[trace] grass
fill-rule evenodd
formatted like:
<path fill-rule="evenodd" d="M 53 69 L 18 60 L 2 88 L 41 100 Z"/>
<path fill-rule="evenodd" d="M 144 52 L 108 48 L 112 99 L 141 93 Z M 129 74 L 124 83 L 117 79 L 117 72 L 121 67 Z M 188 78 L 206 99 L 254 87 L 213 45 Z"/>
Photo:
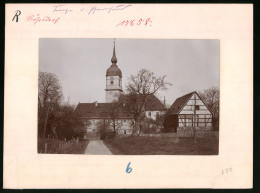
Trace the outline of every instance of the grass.
<path fill-rule="evenodd" d="M 113 154 L 118 155 L 218 155 L 218 145 L 219 147 L 218 139 L 214 138 L 197 138 L 197 146 L 194 145 L 194 138 L 182 137 L 184 138 L 172 138 L 150 137 L 132 136 L 127 137 L 116 138 L 112 139 L 103 141 Z"/>
<path fill-rule="evenodd" d="M 47 144 L 47 154 L 83 154 L 87 146 L 89 141 L 85 140 L 79 141 L 77 144 L 77 142 L 73 140 L 69 141 L 64 141 L 56 139 L 40 138 L 38 140 L 38 153 L 45 153 L 45 144 Z"/>

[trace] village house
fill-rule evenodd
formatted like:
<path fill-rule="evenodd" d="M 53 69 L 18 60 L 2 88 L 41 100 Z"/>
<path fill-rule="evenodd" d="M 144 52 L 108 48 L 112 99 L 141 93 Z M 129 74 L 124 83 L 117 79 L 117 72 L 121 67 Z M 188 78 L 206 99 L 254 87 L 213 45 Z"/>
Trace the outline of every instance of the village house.
<path fill-rule="evenodd" d="M 199 129 L 212 130 L 212 113 L 200 97 L 196 91 L 190 93 L 176 99 L 170 108 L 166 118 L 169 123 L 170 121 L 170 127 L 172 127 L 176 133 L 177 130 L 183 130 L 193 128 Z"/>
<path fill-rule="evenodd" d="M 114 43 L 113 54 L 111 59 L 112 65 L 106 70 L 106 76 L 105 103 L 100 103 L 96 102 L 90 103 L 79 103 L 76 108 L 75 112 L 82 120 L 85 125 L 87 134 L 95 133 L 99 133 L 99 125 L 101 121 L 105 121 L 109 122 L 109 129 L 113 129 L 115 126 L 118 134 L 126 135 L 130 135 L 133 131 L 134 119 L 133 115 L 125 107 L 123 102 L 118 103 L 119 96 L 123 96 L 122 79 L 122 74 L 121 70 L 117 67 L 117 59 L 115 49 L 115 45 Z M 166 113 L 166 109 L 159 99 L 154 95 L 148 95 L 145 105 L 145 117 L 150 118 L 154 120 L 159 116 Z"/>

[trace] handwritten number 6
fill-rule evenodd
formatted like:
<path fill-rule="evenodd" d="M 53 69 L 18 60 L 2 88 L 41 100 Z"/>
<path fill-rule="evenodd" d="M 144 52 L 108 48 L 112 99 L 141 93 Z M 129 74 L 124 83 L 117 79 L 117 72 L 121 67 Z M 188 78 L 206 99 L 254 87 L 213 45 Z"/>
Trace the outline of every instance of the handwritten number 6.
<path fill-rule="evenodd" d="M 129 162 L 126 169 L 126 173 L 131 173 L 132 172 L 132 168 L 130 166 L 131 162 Z"/>

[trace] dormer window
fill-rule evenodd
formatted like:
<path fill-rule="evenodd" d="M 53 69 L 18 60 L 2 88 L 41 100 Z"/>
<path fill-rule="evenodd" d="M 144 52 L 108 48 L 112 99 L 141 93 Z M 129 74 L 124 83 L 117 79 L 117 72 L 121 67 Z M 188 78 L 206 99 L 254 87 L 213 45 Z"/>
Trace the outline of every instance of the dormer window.
<path fill-rule="evenodd" d="M 114 78 L 112 76 L 110 79 L 110 85 L 113 85 L 114 83 Z"/>

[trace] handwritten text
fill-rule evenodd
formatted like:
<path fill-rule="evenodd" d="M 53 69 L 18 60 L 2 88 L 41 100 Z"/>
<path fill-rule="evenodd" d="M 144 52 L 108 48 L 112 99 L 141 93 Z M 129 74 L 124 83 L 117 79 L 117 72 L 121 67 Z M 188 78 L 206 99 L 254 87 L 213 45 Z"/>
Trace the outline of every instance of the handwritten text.
<path fill-rule="evenodd" d="M 131 173 L 132 172 L 132 168 L 130 166 L 131 162 L 129 162 L 126 169 L 126 173 Z"/>
<path fill-rule="evenodd" d="M 132 6 L 133 5 L 117 5 L 105 7 L 98 6 L 84 7 L 79 8 L 81 9 L 76 9 L 68 8 L 68 6 L 66 5 L 57 5 L 53 6 L 53 12 L 58 12 L 62 13 L 67 14 L 71 12 L 78 12 L 76 11 L 84 12 L 88 15 L 93 15 L 97 13 L 104 13 L 108 14 L 112 12 L 121 11 L 122 11 Z"/>
<path fill-rule="evenodd" d="M 73 11 L 73 10 L 66 8 L 64 8 L 64 5 L 58 5 L 54 6 L 54 8 L 53 12 L 64 12 L 66 14 L 69 12 Z"/>
<path fill-rule="evenodd" d="M 54 18 L 49 17 L 51 16 L 45 16 L 41 17 L 38 13 L 37 15 L 31 15 L 26 18 L 27 23 L 28 22 L 32 22 L 35 26 L 36 23 L 45 22 L 51 23 L 55 24 L 60 21 L 60 17 Z"/>
<path fill-rule="evenodd" d="M 96 6 L 92 7 L 88 13 L 88 15 L 93 14 L 95 14 L 95 12 L 101 12 L 99 11 L 106 12 L 109 14 L 111 11 L 118 11 L 123 10 L 131 6 L 132 5 L 119 5 L 117 6 L 113 6 L 105 8 L 97 8 Z"/>
<path fill-rule="evenodd" d="M 227 168 L 223 170 L 222 171 L 222 175 L 228 173 L 232 172 L 232 168 Z"/>
<path fill-rule="evenodd" d="M 13 22 L 16 17 L 16 22 L 18 22 L 18 16 L 21 15 L 21 11 L 19 10 L 14 11 L 16 12 L 12 20 Z"/>

